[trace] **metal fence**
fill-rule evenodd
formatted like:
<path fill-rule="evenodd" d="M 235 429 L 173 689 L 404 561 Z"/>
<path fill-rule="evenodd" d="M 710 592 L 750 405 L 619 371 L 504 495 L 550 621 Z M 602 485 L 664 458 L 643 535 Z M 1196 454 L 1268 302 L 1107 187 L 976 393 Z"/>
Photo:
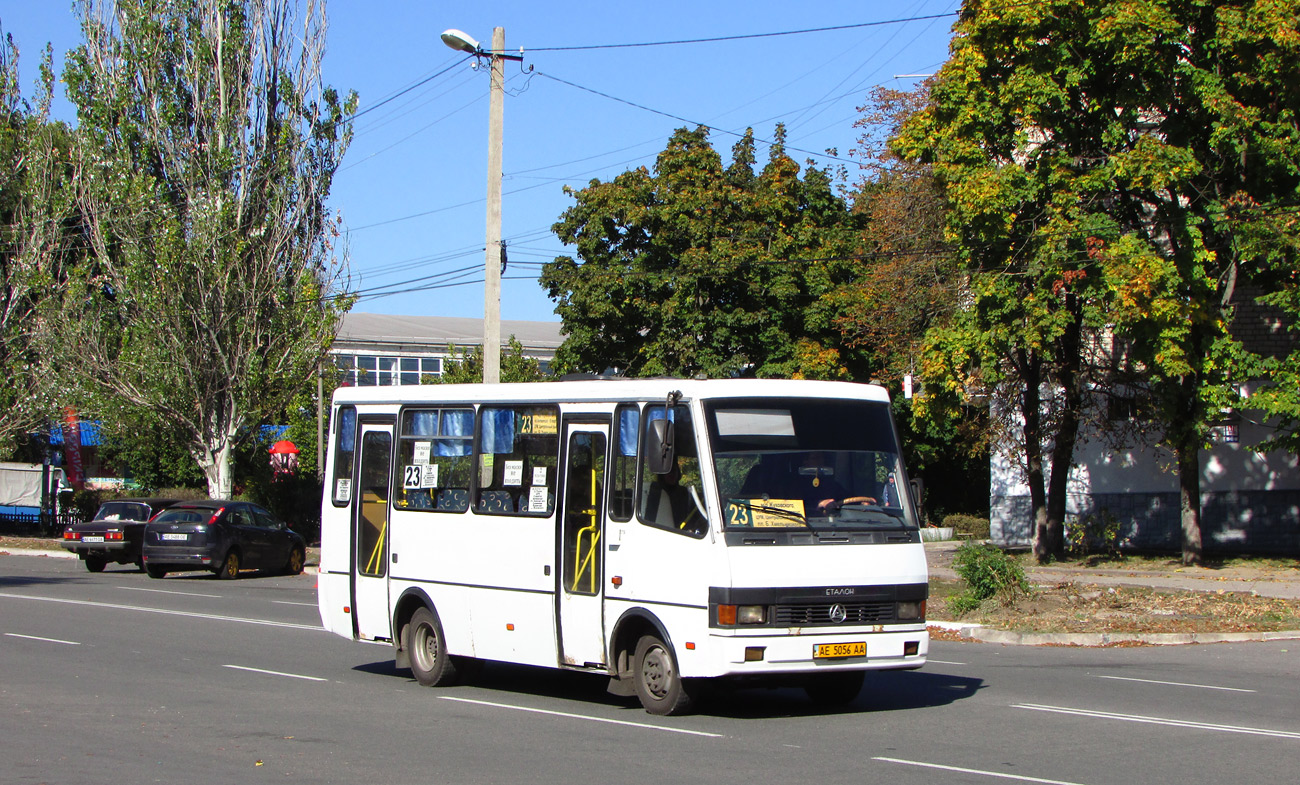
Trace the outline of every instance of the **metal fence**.
<path fill-rule="evenodd" d="M 76 511 L 64 511 L 57 513 L 0 513 L 0 535 L 39 537 L 60 537 L 64 529 L 71 524 L 82 522 L 84 518 Z"/>

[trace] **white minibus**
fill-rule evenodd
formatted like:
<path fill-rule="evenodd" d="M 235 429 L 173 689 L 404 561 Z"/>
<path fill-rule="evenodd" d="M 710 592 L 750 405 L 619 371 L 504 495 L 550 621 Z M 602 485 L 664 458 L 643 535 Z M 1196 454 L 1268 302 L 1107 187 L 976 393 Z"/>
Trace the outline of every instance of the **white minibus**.
<path fill-rule="evenodd" d="M 860 693 L 865 670 L 920 668 L 927 658 L 927 571 L 918 520 L 886 391 L 877 386 L 837 382 L 782 380 L 593 379 L 526 384 L 341 387 L 334 395 L 322 509 L 318 604 L 324 626 L 340 636 L 392 646 L 397 664 L 426 686 L 448 684 L 486 660 L 604 674 L 613 693 L 636 697 L 651 714 L 687 712 L 708 679 L 793 683 L 821 704 L 845 703 Z"/>

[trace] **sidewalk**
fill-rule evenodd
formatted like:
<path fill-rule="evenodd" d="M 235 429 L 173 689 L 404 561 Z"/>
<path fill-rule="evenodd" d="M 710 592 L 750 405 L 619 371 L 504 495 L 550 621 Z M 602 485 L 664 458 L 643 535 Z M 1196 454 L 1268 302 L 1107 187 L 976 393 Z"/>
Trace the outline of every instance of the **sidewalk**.
<path fill-rule="evenodd" d="M 1030 583 L 1037 586 L 1053 586 L 1067 582 L 1105 586 L 1143 587 L 1170 592 L 1239 593 L 1291 600 L 1300 599 L 1300 568 L 1275 568 L 1231 567 L 1227 568 L 1177 567 L 1166 570 L 1129 569 L 1120 564 L 1115 567 L 1032 566 L 1025 570 Z M 1103 646 L 1125 643 L 1160 645 L 1300 639 L 1300 631 L 1254 632 L 1142 633 L 1022 633 L 959 622 L 930 621 L 928 625 L 957 634 L 962 639 L 1014 645 L 1050 645 Z M 953 541 L 925 543 L 930 578 L 955 581 L 960 579 L 950 565 L 955 552 L 964 543 Z"/>
<path fill-rule="evenodd" d="M 1121 565 L 1113 567 L 1029 566 L 1025 572 L 1031 583 L 1038 585 L 1052 585 L 1066 581 L 1111 586 L 1133 586 L 1175 591 L 1219 592 L 1225 591 L 1288 599 L 1300 599 L 1300 569 L 1284 569 L 1267 571 L 1249 568 L 1224 568 L 1186 567 L 1173 570 L 1149 570 L 1127 568 Z M 953 553 L 964 543 L 953 541 L 925 543 L 930 576 L 951 580 L 959 580 L 950 566 Z"/>

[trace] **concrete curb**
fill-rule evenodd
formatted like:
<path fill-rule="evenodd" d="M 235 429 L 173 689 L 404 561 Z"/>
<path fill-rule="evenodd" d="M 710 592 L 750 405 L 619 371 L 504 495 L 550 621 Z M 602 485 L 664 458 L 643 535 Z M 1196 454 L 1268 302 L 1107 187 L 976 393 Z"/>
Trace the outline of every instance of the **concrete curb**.
<path fill-rule="evenodd" d="M 76 559 L 78 558 L 76 554 L 66 550 L 39 550 L 23 549 L 0 549 L 0 555 L 22 555 L 55 558 Z"/>
<path fill-rule="evenodd" d="M 62 550 L 4 549 L 0 549 L 0 556 L 12 555 L 17 556 L 29 556 L 78 560 L 78 555 L 70 551 Z M 304 565 L 303 574 L 319 575 L 318 565 Z"/>
<path fill-rule="evenodd" d="M 1139 644 L 1156 646 L 1242 642 L 1254 642 L 1300 639 L 1300 630 L 1284 631 L 1228 633 L 1025 633 L 989 628 L 976 624 L 940 621 L 928 621 L 926 626 L 956 632 L 962 639 L 1004 645 L 1102 647 L 1123 644 Z"/>

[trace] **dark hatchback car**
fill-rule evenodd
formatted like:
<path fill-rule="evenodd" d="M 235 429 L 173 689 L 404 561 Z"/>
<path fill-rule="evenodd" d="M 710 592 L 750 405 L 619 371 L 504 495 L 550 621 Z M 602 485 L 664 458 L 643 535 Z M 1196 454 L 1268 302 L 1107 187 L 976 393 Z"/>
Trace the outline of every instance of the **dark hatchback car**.
<path fill-rule="evenodd" d="M 90 572 L 101 572 L 108 563 L 133 564 L 143 569 L 142 546 L 146 522 L 154 515 L 179 501 L 171 498 L 125 498 L 104 502 L 91 521 L 70 525 L 64 530 L 62 547 L 77 554 Z"/>
<path fill-rule="evenodd" d="M 306 548 L 304 539 L 261 507 L 248 502 L 228 500 L 202 500 L 181 502 L 168 508 L 154 518 L 145 528 L 143 559 L 146 571 L 151 578 L 162 578 L 169 572 L 204 570 L 214 572 L 218 578 L 234 579 L 245 569 L 296 574 L 302 572 Z"/>

